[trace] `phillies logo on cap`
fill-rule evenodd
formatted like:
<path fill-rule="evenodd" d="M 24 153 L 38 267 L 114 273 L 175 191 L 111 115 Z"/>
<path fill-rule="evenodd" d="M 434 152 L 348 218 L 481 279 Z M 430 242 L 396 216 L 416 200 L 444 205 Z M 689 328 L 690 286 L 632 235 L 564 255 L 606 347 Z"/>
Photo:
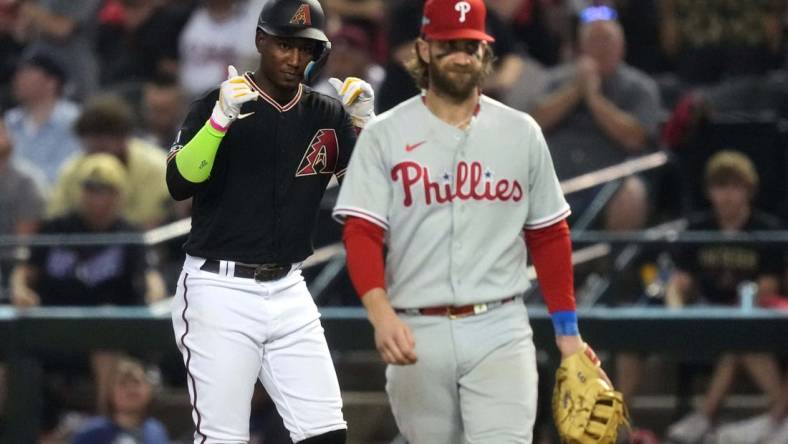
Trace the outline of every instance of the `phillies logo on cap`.
<path fill-rule="evenodd" d="M 422 22 L 422 37 L 428 40 L 456 40 L 460 39 L 477 40 L 491 42 L 495 39 L 485 31 L 486 7 L 483 0 L 426 0 Z"/>
<path fill-rule="evenodd" d="M 465 19 L 466 13 L 470 12 L 471 6 L 467 1 L 461 1 L 455 4 L 455 10 L 459 12 L 460 12 L 460 16 L 459 21 L 461 22 L 465 22 Z"/>

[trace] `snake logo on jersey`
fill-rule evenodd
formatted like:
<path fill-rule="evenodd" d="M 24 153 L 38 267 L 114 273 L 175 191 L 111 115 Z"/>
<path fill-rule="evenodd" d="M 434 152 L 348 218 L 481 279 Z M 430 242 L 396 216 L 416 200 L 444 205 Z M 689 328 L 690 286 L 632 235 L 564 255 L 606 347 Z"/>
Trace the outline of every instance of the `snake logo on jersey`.
<path fill-rule="evenodd" d="M 338 143 L 336 133 L 333 129 L 319 129 L 310 142 L 295 175 L 297 177 L 309 176 L 318 174 L 330 174 L 335 173 L 338 156 Z"/>
<path fill-rule="evenodd" d="M 505 178 L 494 180 L 492 170 L 484 170 L 482 163 L 478 161 L 467 162 L 463 161 L 459 162 L 453 174 L 447 171 L 441 175 L 442 184 L 431 179 L 428 167 L 414 161 L 404 161 L 396 164 L 391 171 L 391 178 L 396 182 L 401 180 L 404 192 L 403 206 L 410 207 L 414 202 L 414 193 L 420 185 L 422 187 L 426 205 L 430 205 L 434 202 L 438 204 L 459 200 L 496 201 L 494 200 L 519 202 L 524 196 L 522 186 L 518 180 L 509 180 Z"/>

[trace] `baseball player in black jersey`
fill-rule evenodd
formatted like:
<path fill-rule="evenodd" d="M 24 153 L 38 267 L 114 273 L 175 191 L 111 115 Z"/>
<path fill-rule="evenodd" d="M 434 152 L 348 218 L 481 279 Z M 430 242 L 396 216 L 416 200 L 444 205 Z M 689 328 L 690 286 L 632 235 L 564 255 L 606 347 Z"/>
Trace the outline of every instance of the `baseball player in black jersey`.
<path fill-rule="evenodd" d="M 250 402 L 256 378 L 262 382 L 296 443 L 345 443 L 345 425 L 338 383 L 316 307 L 300 274 L 300 265 L 312 252 L 311 238 L 321 198 L 332 175 L 342 180 L 355 141 L 357 129 L 372 115 L 372 89 L 361 79 L 332 80 L 343 103 L 315 92 L 303 84 L 315 76 L 331 49 L 323 30 L 324 14 L 317 0 L 269 0 L 261 13 L 255 40 L 261 59 L 258 71 L 241 75 L 230 65 L 227 78 L 220 87 L 194 103 L 168 156 L 167 184 L 174 199 L 193 198 L 192 230 L 184 247 L 187 255 L 178 285 L 172 314 L 176 340 L 184 358 L 196 429 L 194 443 L 246 443 L 249 439 Z"/>

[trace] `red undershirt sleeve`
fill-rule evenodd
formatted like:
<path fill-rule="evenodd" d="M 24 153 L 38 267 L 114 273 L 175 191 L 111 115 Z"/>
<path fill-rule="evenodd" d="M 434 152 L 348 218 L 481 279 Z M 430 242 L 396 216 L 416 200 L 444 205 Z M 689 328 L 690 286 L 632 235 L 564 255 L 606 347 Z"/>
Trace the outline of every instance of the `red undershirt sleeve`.
<path fill-rule="evenodd" d="M 351 281 L 360 298 L 374 288 L 385 288 L 385 278 L 383 249 L 385 232 L 383 228 L 361 218 L 348 216 L 345 221 L 343 235 L 343 241 L 346 249 L 347 259 L 347 266 Z"/>
<path fill-rule="evenodd" d="M 552 317 L 555 330 L 557 335 L 578 335 L 574 290 L 571 241 L 567 221 L 563 220 L 548 227 L 532 230 L 524 230 L 526 243 L 531 256 L 548 310 Z"/>

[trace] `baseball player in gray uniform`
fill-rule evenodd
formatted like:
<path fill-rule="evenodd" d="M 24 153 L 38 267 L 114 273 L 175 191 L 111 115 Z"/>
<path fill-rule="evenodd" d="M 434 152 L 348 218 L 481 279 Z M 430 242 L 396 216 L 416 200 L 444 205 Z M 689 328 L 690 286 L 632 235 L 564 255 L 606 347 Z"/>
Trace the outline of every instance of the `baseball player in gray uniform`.
<path fill-rule="evenodd" d="M 417 42 L 410 70 L 424 92 L 372 120 L 361 133 L 333 214 L 343 223 L 349 274 L 374 326 L 376 347 L 388 365 L 386 388 L 398 427 L 410 444 L 531 443 L 537 400 L 537 369 L 532 333 L 521 295 L 530 285 L 525 273 L 527 244 L 554 323 L 557 345 L 564 357 L 586 348 L 577 330 L 569 232 L 565 219 L 571 211 L 562 194 L 542 132 L 532 118 L 480 94 L 479 85 L 491 64 L 490 38 L 484 27 L 486 11 L 482 0 L 428 0 L 425 5 L 421 38 Z M 383 244 L 388 247 L 384 262 Z"/>

